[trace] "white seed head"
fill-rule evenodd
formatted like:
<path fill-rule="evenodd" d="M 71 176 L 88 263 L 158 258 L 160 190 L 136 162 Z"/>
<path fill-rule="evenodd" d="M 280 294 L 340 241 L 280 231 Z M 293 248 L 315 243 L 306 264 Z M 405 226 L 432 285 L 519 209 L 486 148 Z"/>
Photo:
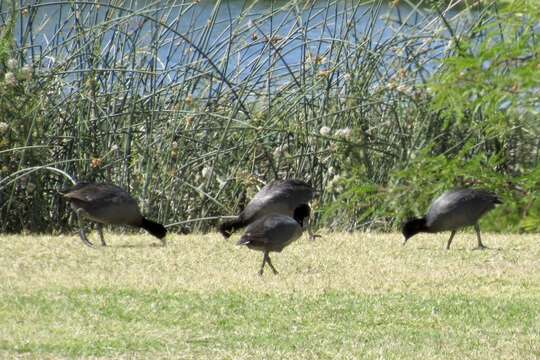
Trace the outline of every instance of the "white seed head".
<path fill-rule="evenodd" d="M 319 130 L 320 135 L 324 136 L 328 136 L 330 134 L 331 130 L 329 127 L 325 126 L 324 126 L 320 128 L 320 132 Z"/>
<path fill-rule="evenodd" d="M 119 146 L 115 144 L 113 146 L 112 144 L 111 151 L 117 151 L 119 148 Z"/>
<path fill-rule="evenodd" d="M 274 152 L 273 150 L 273 155 L 274 157 L 278 157 L 282 154 L 286 153 L 288 149 L 288 145 L 287 144 L 283 144 L 275 148 Z"/>
<path fill-rule="evenodd" d="M 219 184 L 219 186 L 220 190 L 224 188 L 227 183 L 227 181 L 218 176 L 217 178 L 216 176 L 217 181 Z"/>
<path fill-rule="evenodd" d="M 7 132 L 9 128 L 9 125 L 8 124 L 4 122 L 0 122 L 0 134 L 3 134 Z"/>
<path fill-rule="evenodd" d="M 8 59 L 6 63 L 7 67 L 9 70 L 13 70 L 17 69 L 18 63 L 19 62 L 16 59 L 12 58 L 9 59 Z"/>
<path fill-rule="evenodd" d="M 347 127 L 348 128 L 339 129 L 335 132 L 335 136 L 339 138 L 346 139 L 350 139 L 352 133 L 352 129 Z"/>
<path fill-rule="evenodd" d="M 32 69 L 32 67 L 28 65 L 25 65 L 20 69 L 20 73 L 23 78 L 28 81 L 32 79 L 33 74 Z"/>
<path fill-rule="evenodd" d="M 337 184 L 341 178 L 339 174 L 337 174 L 327 183 L 326 187 L 327 191 L 332 192 L 336 190 Z"/>
<path fill-rule="evenodd" d="M 11 86 L 15 86 L 17 84 L 17 80 L 15 74 L 12 72 L 8 72 L 6 73 L 5 74 L 5 78 L 4 76 L 5 83 Z"/>
<path fill-rule="evenodd" d="M 212 167 L 204 167 L 201 172 L 201 174 L 203 178 L 207 178 L 210 177 L 213 171 Z"/>
<path fill-rule="evenodd" d="M 401 84 L 397 86 L 396 90 L 403 93 L 407 93 L 409 89 L 409 87 L 405 84 Z"/>

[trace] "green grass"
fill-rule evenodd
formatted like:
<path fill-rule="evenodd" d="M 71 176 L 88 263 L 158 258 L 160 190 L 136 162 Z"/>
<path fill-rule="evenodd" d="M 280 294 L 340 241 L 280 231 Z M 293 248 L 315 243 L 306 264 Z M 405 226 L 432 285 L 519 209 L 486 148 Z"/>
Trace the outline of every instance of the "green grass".
<path fill-rule="evenodd" d="M 167 248 L 150 246 L 155 242 L 148 236 L 126 236 L 107 234 L 112 246 L 96 250 L 85 248 L 76 237 L 31 236 L 4 236 L 0 238 L 0 358 L 141 358 L 246 359 L 276 358 L 299 359 L 370 358 L 485 359 L 500 358 L 531 359 L 540 357 L 540 246 L 535 236 L 484 234 L 485 243 L 495 249 L 483 252 L 471 251 L 475 239 L 472 233 L 458 234 L 452 251 L 443 250 L 447 235 L 415 237 L 403 248 L 398 234 L 325 234 L 313 244 L 304 238 L 272 258 L 280 274 L 256 275 L 262 254 L 238 247 L 214 235 L 171 236 Z"/>

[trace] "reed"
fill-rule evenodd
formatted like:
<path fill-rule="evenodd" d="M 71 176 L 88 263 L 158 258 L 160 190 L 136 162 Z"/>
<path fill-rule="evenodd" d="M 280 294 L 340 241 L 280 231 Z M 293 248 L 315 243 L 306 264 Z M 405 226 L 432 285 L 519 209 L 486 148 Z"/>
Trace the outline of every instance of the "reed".
<path fill-rule="evenodd" d="M 219 216 L 236 213 L 263 183 L 278 177 L 297 177 L 310 181 L 323 193 L 315 209 L 321 209 L 335 200 L 335 191 L 328 191 L 338 175 L 347 176 L 351 162 L 365 169 L 365 177 L 376 184 L 388 181 L 389 174 L 437 135 L 432 132 L 443 119 L 429 108 L 430 96 L 423 85 L 452 48 L 450 44 L 456 35 L 447 26 L 459 33 L 470 30 L 479 18 L 458 0 L 436 12 L 422 7 L 422 3 L 398 5 L 379 0 L 311 2 L 307 1 L 234 3 L 221 1 L 120 2 L 108 1 L 1 2 L 4 40 L 0 58 L 2 77 L 10 71 L 16 77 L 12 84 L 4 78 L 0 106 L 3 137 L 0 143 L 0 232 L 64 230 L 72 213 L 55 192 L 69 180 L 58 173 L 36 170 L 36 166 L 56 167 L 79 180 L 108 181 L 128 189 L 140 201 L 143 211 L 162 223 L 204 231 L 214 227 Z M 14 29 L 8 26 L 15 16 Z"/>

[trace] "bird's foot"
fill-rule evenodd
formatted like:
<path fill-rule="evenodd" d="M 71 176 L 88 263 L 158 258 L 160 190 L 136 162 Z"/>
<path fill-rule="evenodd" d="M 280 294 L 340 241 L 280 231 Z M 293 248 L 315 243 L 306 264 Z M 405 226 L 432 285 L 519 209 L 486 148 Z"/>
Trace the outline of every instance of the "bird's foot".
<path fill-rule="evenodd" d="M 475 250 L 486 250 L 490 249 L 490 248 L 484 245 L 480 245 L 472 249 Z"/>
<path fill-rule="evenodd" d="M 85 245 L 91 248 L 95 248 L 95 247 L 87 238 L 83 230 L 81 230 L 79 234 L 82 241 Z"/>
<path fill-rule="evenodd" d="M 91 241 L 85 240 L 87 241 L 83 240 L 83 244 L 89 247 L 94 249 L 96 248 L 95 245 L 90 242 Z"/>
<path fill-rule="evenodd" d="M 310 234 L 308 238 L 309 238 L 310 241 L 315 241 L 316 238 L 320 238 L 323 236 L 316 234 Z"/>

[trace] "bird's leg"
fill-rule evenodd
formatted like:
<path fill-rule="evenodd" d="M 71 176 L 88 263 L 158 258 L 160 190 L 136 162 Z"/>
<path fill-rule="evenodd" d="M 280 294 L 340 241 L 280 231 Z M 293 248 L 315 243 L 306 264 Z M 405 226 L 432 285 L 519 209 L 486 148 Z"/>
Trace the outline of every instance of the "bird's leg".
<path fill-rule="evenodd" d="M 78 220 L 79 226 L 79 233 L 80 237 L 84 244 L 90 247 L 94 247 L 92 243 L 87 239 L 84 229 L 82 221 L 81 213 L 82 209 L 80 207 L 76 212 Z"/>
<path fill-rule="evenodd" d="M 266 254 L 267 258 L 267 262 L 270 267 L 272 270 L 274 274 L 278 274 L 278 273 L 274 266 L 273 265 L 269 256 L 267 252 Z"/>
<path fill-rule="evenodd" d="M 447 243 L 446 249 L 449 250 L 450 248 L 450 246 L 454 236 L 455 236 L 456 232 L 456 230 L 453 230 L 451 233 L 450 237 Z"/>
<path fill-rule="evenodd" d="M 314 241 L 317 237 L 321 237 L 322 236 L 313 233 L 311 224 L 311 220 L 309 219 L 308 219 L 307 230 L 309 236 L 309 240 Z"/>
<path fill-rule="evenodd" d="M 97 225 L 97 229 L 99 234 L 102 246 L 107 246 L 105 240 L 104 241 L 104 236 L 103 231 L 102 224 L 98 223 Z"/>
<path fill-rule="evenodd" d="M 478 222 L 474 226 L 476 231 L 478 242 L 478 246 L 472 250 L 482 250 L 487 249 L 489 248 L 484 245 L 483 244 L 481 240 L 480 229 Z"/>
<path fill-rule="evenodd" d="M 263 261 L 261 267 L 259 271 L 259 275 L 261 276 L 263 275 L 264 267 L 267 261 L 268 255 L 268 254 L 269 253 L 265 252 L 263 257 Z"/>

